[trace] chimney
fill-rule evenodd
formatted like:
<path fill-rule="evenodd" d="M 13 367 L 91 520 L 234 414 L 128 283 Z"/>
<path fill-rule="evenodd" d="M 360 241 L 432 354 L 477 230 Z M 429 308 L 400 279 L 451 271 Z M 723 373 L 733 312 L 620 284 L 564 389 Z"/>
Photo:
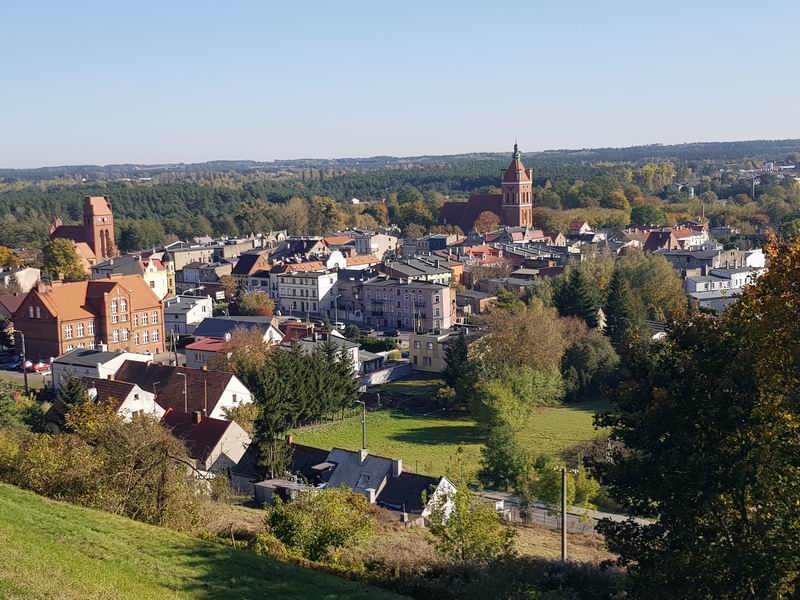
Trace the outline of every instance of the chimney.
<path fill-rule="evenodd" d="M 192 414 L 192 423 L 194 424 L 198 424 L 200 423 L 202 419 L 202 415 L 201 411 L 193 411 Z"/>
<path fill-rule="evenodd" d="M 392 476 L 395 478 L 399 477 L 403 471 L 402 460 L 400 459 L 394 459 L 392 462 Z"/>
<path fill-rule="evenodd" d="M 108 351 L 108 346 L 106 343 L 102 342 L 100 342 L 97 346 L 97 350 L 101 352 L 105 352 Z"/>
<path fill-rule="evenodd" d="M 359 450 L 359 465 L 363 465 L 368 455 L 368 450 L 365 448 L 363 448 Z"/>

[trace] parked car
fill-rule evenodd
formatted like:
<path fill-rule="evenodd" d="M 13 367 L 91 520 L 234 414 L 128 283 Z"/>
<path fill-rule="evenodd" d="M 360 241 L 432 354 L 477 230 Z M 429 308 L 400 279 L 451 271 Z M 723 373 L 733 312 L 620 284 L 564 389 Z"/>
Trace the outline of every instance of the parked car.
<path fill-rule="evenodd" d="M 21 363 L 21 359 L 19 357 L 11 356 L 0 358 L 0 369 L 11 370 L 15 370 L 20 368 Z"/>
<path fill-rule="evenodd" d="M 344 331 L 346 327 L 345 323 L 339 322 L 338 321 L 332 324 L 334 328 L 340 331 Z"/>
<path fill-rule="evenodd" d="M 386 337 L 398 337 L 399 333 L 397 329 L 391 329 L 383 332 L 383 336 Z"/>
<path fill-rule="evenodd" d="M 25 362 L 25 370 L 29 372 L 41 373 L 45 373 L 51 371 L 51 366 L 49 363 L 45 363 L 41 361 L 34 363 L 30 361 Z"/>

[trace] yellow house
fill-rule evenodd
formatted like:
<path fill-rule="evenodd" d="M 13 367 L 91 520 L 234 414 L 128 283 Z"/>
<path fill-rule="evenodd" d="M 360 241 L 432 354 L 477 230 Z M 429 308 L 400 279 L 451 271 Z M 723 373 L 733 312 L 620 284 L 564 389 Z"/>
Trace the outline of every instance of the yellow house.
<path fill-rule="evenodd" d="M 409 336 L 409 355 L 413 370 L 431 372 L 441 372 L 445 366 L 445 354 L 446 342 L 452 333 L 451 331 L 437 333 L 414 333 Z"/>

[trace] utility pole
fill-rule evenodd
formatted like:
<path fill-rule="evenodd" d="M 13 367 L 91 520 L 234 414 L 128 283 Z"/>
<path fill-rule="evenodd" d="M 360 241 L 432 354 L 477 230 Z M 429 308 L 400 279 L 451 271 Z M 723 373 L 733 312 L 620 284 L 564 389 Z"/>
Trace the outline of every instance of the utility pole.
<path fill-rule="evenodd" d="M 24 383 L 24 389 L 26 396 L 29 392 L 28 377 L 28 370 L 26 364 L 26 354 L 25 337 L 23 332 L 17 331 L 19 333 L 21 340 L 21 359 L 23 371 Z"/>
<path fill-rule="evenodd" d="M 561 471 L 562 478 L 561 487 L 561 558 L 562 562 L 567 562 L 567 468 L 562 466 Z"/>

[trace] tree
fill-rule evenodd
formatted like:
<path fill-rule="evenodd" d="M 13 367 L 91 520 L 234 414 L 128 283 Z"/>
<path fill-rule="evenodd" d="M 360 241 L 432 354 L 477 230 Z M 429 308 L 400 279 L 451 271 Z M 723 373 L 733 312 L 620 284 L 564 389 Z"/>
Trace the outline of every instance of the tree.
<path fill-rule="evenodd" d="M 589 281 L 581 269 L 573 268 L 562 285 L 554 294 L 554 302 L 560 315 L 566 317 L 576 317 L 584 321 L 591 328 L 597 327 L 599 303 L 598 298 L 598 291 Z"/>
<path fill-rule="evenodd" d="M 631 223 L 635 225 L 646 226 L 663 225 L 666 219 L 664 211 L 658 207 L 648 204 L 634 206 L 631 210 Z"/>
<path fill-rule="evenodd" d="M 370 537 L 375 527 L 376 521 L 368 501 L 363 495 L 355 493 L 343 487 L 320 490 L 309 490 L 302 493 L 288 504 L 277 498 L 274 506 L 268 507 L 265 521 L 272 534 L 291 550 L 310 560 L 319 561 L 328 557 L 333 551 L 350 546 L 360 541 L 364 541 Z"/>
<path fill-rule="evenodd" d="M 209 359 L 207 366 L 210 370 L 232 372 L 238 375 L 245 372 L 251 368 L 256 368 L 266 360 L 267 353 L 272 349 L 264 342 L 262 329 L 256 328 L 237 327 L 231 333 L 230 338 L 225 343 L 223 351 L 217 353 Z"/>
<path fill-rule="evenodd" d="M 500 226 L 500 221 L 498 217 L 494 212 L 488 211 L 484 211 L 479 214 L 474 223 L 473 226 L 479 234 L 498 230 Z"/>
<path fill-rule="evenodd" d="M 68 407 L 82 404 L 89 401 L 89 398 L 86 385 L 82 382 L 80 378 L 75 376 L 69 376 L 62 384 L 58 391 L 57 398 Z"/>
<path fill-rule="evenodd" d="M 481 449 L 480 469 L 478 475 L 479 482 L 488 489 L 502 491 L 516 489 L 520 480 L 526 470 L 526 461 L 524 453 L 518 444 L 513 430 L 509 424 L 501 421 L 496 423 L 489 428 L 485 444 Z"/>
<path fill-rule="evenodd" d="M 228 300 L 235 298 L 238 292 L 238 284 L 235 278 L 231 275 L 222 275 L 219 280 L 221 288 L 225 295 L 225 298 Z"/>
<path fill-rule="evenodd" d="M 462 562 L 487 562 L 499 557 L 513 554 L 515 534 L 513 528 L 504 525 L 493 506 L 484 502 L 472 494 L 465 485 L 460 485 L 454 492 L 437 494 L 430 501 L 430 530 L 436 540 L 436 549 L 445 557 Z"/>
<path fill-rule="evenodd" d="M 118 245 L 120 250 L 124 252 L 133 252 L 142 250 L 147 248 L 151 248 L 163 243 L 166 236 L 164 226 L 159 222 L 149 219 L 144 220 L 126 221 L 121 222 L 118 228 Z"/>
<path fill-rule="evenodd" d="M 75 249 L 75 244 L 71 240 L 63 239 L 53 239 L 42 247 L 42 276 L 49 279 L 58 279 L 62 278 L 67 281 L 78 281 L 86 278 L 86 274 Z"/>
<path fill-rule="evenodd" d="M 308 232 L 315 235 L 319 235 L 339 229 L 341 222 L 341 215 L 334 199 L 329 197 L 314 196 L 310 203 L 308 217 Z"/>
<path fill-rule="evenodd" d="M 430 227 L 434 223 L 434 219 L 429 207 L 422 201 L 409 203 L 400 205 L 397 217 L 397 224 L 404 229 L 412 225 L 418 225 L 424 228 Z"/>
<path fill-rule="evenodd" d="M 39 404 L 32 395 L 24 393 L 20 387 L 12 383 L 3 381 L 0 385 L 0 428 L 14 428 L 25 427 L 35 430 L 43 430 L 44 415 Z"/>
<path fill-rule="evenodd" d="M 272 316 L 275 305 L 274 301 L 270 298 L 266 292 L 260 291 L 244 292 L 240 298 L 238 304 L 239 313 L 243 315 L 258 316 Z"/>
<path fill-rule="evenodd" d="M 18 255 L 9 248 L 4 246 L 0 246 L 0 267 L 7 268 L 15 268 L 21 266 L 21 261 Z"/>
<path fill-rule="evenodd" d="M 507 288 L 500 288 L 497 293 L 497 299 L 494 304 L 497 309 L 505 310 L 512 314 L 524 310 L 525 305 L 520 298 L 519 294 Z"/>
<path fill-rule="evenodd" d="M 613 190 L 604 197 L 601 202 L 602 207 L 627 211 L 631 209 L 628 199 L 622 190 Z"/>
<path fill-rule="evenodd" d="M 8 319 L 4 319 L 0 318 L 0 347 L 7 349 L 13 349 L 15 345 L 13 331 L 13 323 Z"/>
<path fill-rule="evenodd" d="M 610 462 L 595 467 L 609 494 L 631 514 L 654 518 L 651 523 L 602 523 L 600 529 L 631 575 L 632 593 L 639 598 L 791 598 L 798 591 L 798 541 L 800 537 L 800 438 L 797 434 L 800 417 L 800 321 L 796 311 L 800 273 L 800 240 L 778 244 L 773 238 L 767 247 L 771 270 L 742 294 L 741 299 L 718 319 L 700 315 L 685 323 L 678 323 L 665 340 L 631 356 L 630 377 L 619 389 L 613 412 L 597 417 L 597 424 L 611 429 L 611 439 L 624 444 Z"/>
<path fill-rule="evenodd" d="M 687 304 L 680 277 L 670 263 L 662 256 L 635 251 L 631 251 L 617 261 L 615 268 L 627 283 L 636 320 L 642 315 L 650 320 L 676 320 L 685 317 Z"/>
<path fill-rule="evenodd" d="M 644 329 L 644 322 L 643 307 L 634 305 L 632 300 L 628 283 L 619 270 L 615 270 L 608 287 L 606 303 L 604 307 L 606 322 L 605 332 L 608 337 L 618 348 L 625 345 Z"/>
<path fill-rule="evenodd" d="M 590 330 L 582 337 L 574 342 L 567 349 L 562 359 L 561 370 L 564 380 L 566 395 L 566 399 L 570 401 L 581 401 L 596 400 L 602 388 L 608 384 L 616 373 L 620 360 L 608 339 L 599 330 Z"/>

